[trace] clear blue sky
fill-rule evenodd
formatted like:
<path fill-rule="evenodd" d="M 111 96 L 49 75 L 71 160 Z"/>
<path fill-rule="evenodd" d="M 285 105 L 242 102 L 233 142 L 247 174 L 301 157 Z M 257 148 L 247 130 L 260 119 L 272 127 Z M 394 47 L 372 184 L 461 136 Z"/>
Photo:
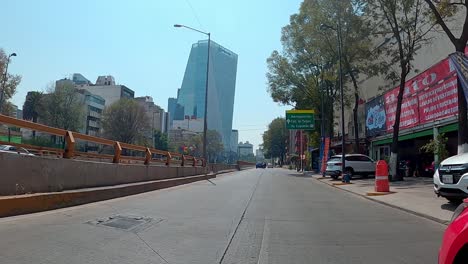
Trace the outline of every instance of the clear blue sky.
<path fill-rule="evenodd" d="M 154 0 L 82 0 L 78 1 L 58 0 L 2 0 L 2 34 L 0 46 L 7 53 L 15 52 L 19 55 L 13 59 L 9 71 L 15 74 L 21 74 L 23 79 L 12 101 L 21 108 L 28 90 L 44 90 L 54 81 L 78 72 L 94 82 L 99 75 L 113 75 L 119 84 L 123 84 L 134 90 L 137 96 L 151 95 L 156 103 L 167 110 L 167 97 L 175 97 L 182 80 L 191 44 L 205 37 L 197 33 L 173 27 L 176 22 L 211 32 L 213 40 L 239 54 L 233 128 L 239 130 L 239 141 L 251 141 L 256 147 L 262 142 L 261 135 L 272 118 L 284 115 L 286 108 L 273 102 L 266 90 L 266 59 L 274 49 L 281 49 L 281 28 L 288 23 L 290 15 L 298 11 L 301 0 L 240 0 L 236 1 L 202 0 L 174 0 L 170 1 Z"/>

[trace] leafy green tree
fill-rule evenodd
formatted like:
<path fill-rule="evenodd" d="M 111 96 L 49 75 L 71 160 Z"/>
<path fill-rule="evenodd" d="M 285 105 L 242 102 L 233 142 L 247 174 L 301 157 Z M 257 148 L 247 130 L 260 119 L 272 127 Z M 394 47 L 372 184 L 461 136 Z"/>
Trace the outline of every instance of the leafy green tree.
<path fill-rule="evenodd" d="M 162 131 L 155 130 L 154 133 L 154 148 L 160 150 L 168 150 L 168 139 L 166 134 L 161 132 Z"/>
<path fill-rule="evenodd" d="M 422 151 L 431 153 L 436 154 L 438 158 L 437 165 L 439 165 L 441 161 L 442 161 L 449 157 L 449 153 L 447 149 L 447 145 L 448 139 L 443 132 L 437 136 L 435 140 L 432 140 L 423 146 L 421 148 Z"/>
<path fill-rule="evenodd" d="M 28 120 L 32 120 L 32 122 L 36 123 L 38 122 L 38 118 L 41 110 L 44 109 L 43 102 L 43 92 L 31 91 L 27 93 L 25 101 L 23 105 L 23 119 Z M 36 131 L 32 131 L 33 138 L 37 137 L 36 136 Z"/>
<path fill-rule="evenodd" d="M 103 113 L 102 125 L 105 137 L 114 140 L 125 143 L 136 144 L 147 144 L 145 135 L 145 131 L 148 131 L 149 123 L 144 108 L 132 99 L 123 98 L 115 102 L 105 109 Z"/>
<path fill-rule="evenodd" d="M 282 36 L 283 52 L 274 51 L 267 61 L 269 69 L 267 74 L 268 84 L 268 89 L 274 101 L 287 105 L 291 105 L 297 109 L 319 109 L 321 122 L 330 121 L 325 126 L 325 134 L 332 135 L 333 131 L 334 105 L 339 94 L 338 69 L 339 60 L 337 30 L 341 28 L 343 73 L 345 80 L 350 80 L 353 86 L 354 104 L 353 112 L 356 142 L 355 147 L 357 152 L 359 142 L 358 123 L 359 88 L 358 83 L 361 75 L 372 76 L 378 72 L 378 61 L 370 55 L 372 51 L 370 38 L 372 29 L 371 24 L 363 15 L 365 0 L 305 0 L 301 5 L 299 13 L 291 16 L 289 24 L 282 29 Z M 323 102 L 324 109 L 320 106 Z M 346 95 L 346 101 L 350 100 Z M 346 92 L 348 87 L 344 87 Z"/>
<path fill-rule="evenodd" d="M 9 115 L 11 111 L 11 105 L 8 101 L 16 92 L 16 87 L 20 84 L 21 80 L 21 75 L 16 75 L 9 73 L 5 76 L 6 67 L 8 60 L 8 56 L 2 48 L 0 48 L 0 113 Z M 1 94 L 3 91 L 3 99 Z M 5 83 L 4 87 L 1 86 Z"/>
<path fill-rule="evenodd" d="M 276 118 L 268 125 L 268 130 L 264 132 L 263 137 L 263 147 L 265 158 L 279 158 L 282 165 L 284 162 L 285 155 L 286 153 L 287 141 L 289 137 L 289 134 L 286 128 L 286 122 L 285 118 Z"/>
<path fill-rule="evenodd" d="M 398 65 L 398 70 L 389 70 L 385 77 L 398 82 L 399 86 L 399 90 L 397 98 L 395 120 L 393 127 L 393 132 L 390 161 L 390 172 L 392 176 L 392 180 L 401 180 L 403 176 L 398 174 L 397 166 L 399 145 L 398 140 L 400 125 L 401 110 L 406 79 L 409 73 L 414 69 L 413 60 L 418 48 L 428 43 L 428 33 L 432 30 L 434 23 L 430 20 L 429 11 L 423 4 L 423 0 L 368 0 L 368 7 L 369 13 L 373 18 L 375 26 L 379 28 L 378 35 L 382 38 L 393 40 L 382 46 L 382 51 L 390 61 L 388 61 L 389 69 L 394 65 Z"/>
<path fill-rule="evenodd" d="M 445 33 L 454 46 L 456 52 L 464 53 L 466 47 L 468 42 L 468 0 L 462 0 L 455 1 L 447 0 L 424 0 L 427 4 L 432 12 L 433 18 Z M 468 123 L 467 118 L 468 108 L 463 89 L 460 81 L 458 81 L 458 154 L 468 152 Z M 457 18 L 461 16 L 463 14 L 463 22 L 459 23 Z M 460 32 L 457 38 L 454 32 Z M 461 31 L 459 25 L 463 25 Z"/>
<path fill-rule="evenodd" d="M 42 95 L 40 99 L 41 102 L 36 105 L 40 122 L 53 127 L 64 129 L 64 130 L 77 131 L 82 127 L 85 119 L 85 110 L 83 106 L 81 97 L 80 96 L 72 85 L 67 84 L 65 85 L 60 85 L 55 87 L 55 90 L 48 94 Z"/>

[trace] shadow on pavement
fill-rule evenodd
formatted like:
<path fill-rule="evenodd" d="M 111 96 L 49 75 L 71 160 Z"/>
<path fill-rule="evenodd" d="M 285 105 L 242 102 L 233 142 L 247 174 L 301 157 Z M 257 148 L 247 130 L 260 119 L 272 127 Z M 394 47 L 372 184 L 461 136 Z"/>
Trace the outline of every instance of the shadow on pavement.
<path fill-rule="evenodd" d="M 451 203 L 445 203 L 447 204 L 442 204 L 441 207 L 441 209 L 451 211 L 453 212 L 457 208 L 459 204 Z"/>
<path fill-rule="evenodd" d="M 297 173 L 289 173 L 286 175 L 294 177 L 308 178 L 311 178 L 312 176 L 307 174 Z"/>

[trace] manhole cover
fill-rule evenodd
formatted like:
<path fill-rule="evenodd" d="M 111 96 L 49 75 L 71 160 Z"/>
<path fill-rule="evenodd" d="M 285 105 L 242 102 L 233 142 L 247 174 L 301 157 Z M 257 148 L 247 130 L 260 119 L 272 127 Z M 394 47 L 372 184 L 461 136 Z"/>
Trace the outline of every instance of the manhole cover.
<path fill-rule="evenodd" d="M 145 218 L 137 216 L 128 216 L 118 215 L 107 218 L 88 222 L 90 224 L 100 226 L 105 226 L 119 229 L 129 231 L 139 231 L 148 227 L 154 220 L 150 218 Z"/>

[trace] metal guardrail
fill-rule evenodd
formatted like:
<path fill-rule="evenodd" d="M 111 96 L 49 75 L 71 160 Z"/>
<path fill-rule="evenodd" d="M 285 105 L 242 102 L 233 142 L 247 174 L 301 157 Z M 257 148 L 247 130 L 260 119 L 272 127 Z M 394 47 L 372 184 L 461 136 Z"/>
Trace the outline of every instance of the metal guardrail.
<path fill-rule="evenodd" d="M 76 159 L 93 160 L 98 159 L 102 161 L 109 161 L 113 163 L 143 163 L 147 166 L 153 162 L 163 163 L 167 166 L 175 165 L 182 166 L 200 166 L 205 167 L 206 163 L 204 159 L 172 152 L 160 150 L 143 146 L 130 144 L 111 140 L 56 128 L 40 124 L 3 115 L 0 115 L 0 124 L 4 124 L 58 136 L 64 136 L 65 144 L 63 149 L 45 147 L 9 142 L 0 141 L 0 144 L 6 144 L 24 148 L 30 150 L 38 155 L 50 155 L 70 159 Z M 75 147 L 77 140 L 113 147 L 114 151 L 114 155 L 76 151 Z M 142 156 L 128 156 L 121 154 L 124 149 L 132 151 L 140 152 Z M 155 158 L 153 154 L 159 155 L 159 158 Z"/>

